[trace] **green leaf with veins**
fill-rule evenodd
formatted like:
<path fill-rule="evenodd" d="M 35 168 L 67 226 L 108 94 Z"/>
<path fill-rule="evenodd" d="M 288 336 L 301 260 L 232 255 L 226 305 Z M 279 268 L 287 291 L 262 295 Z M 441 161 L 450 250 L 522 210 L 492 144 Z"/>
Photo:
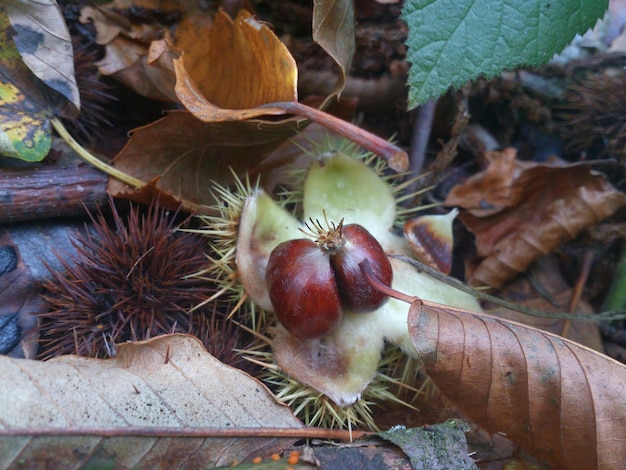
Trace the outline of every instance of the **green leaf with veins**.
<path fill-rule="evenodd" d="M 583 33 L 595 24 L 598 18 L 602 17 L 608 6 L 607 0 L 407 0 L 403 8 L 402 17 L 409 27 L 407 60 L 412 64 L 409 73 L 409 108 L 413 108 L 444 93 L 449 87 L 458 87 L 480 75 L 491 77 L 505 70 L 524 65 L 536 66 L 547 62 L 579 33 Z"/>

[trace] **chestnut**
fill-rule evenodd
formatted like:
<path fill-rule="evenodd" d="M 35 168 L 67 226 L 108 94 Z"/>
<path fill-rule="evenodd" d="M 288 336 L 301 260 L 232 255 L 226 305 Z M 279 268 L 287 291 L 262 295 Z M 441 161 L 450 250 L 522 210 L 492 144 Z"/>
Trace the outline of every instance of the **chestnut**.
<path fill-rule="evenodd" d="M 378 309 L 387 297 L 371 286 L 361 271 L 360 264 L 365 260 L 369 261 L 373 275 L 383 284 L 390 286 L 393 274 L 391 265 L 381 245 L 365 228 L 357 224 L 343 225 L 343 221 L 337 226 L 322 227 L 320 223 L 311 221 L 315 230 L 315 242 L 308 239 L 295 239 L 279 244 L 270 255 L 265 276 L 271 302 L 280 323 L 296 338 L 316 338 L 327 334 L 339 323 L 344 309 L 354 312 L 365 312 Z"/>
<path fill-rule="evenodd" d="M 343 307 L 347 310 L 354 312 L 365 312 L 375 310 L 383 304 L 387 296 L 374 288 L 363 275 L 359 265 L 365 260 L 369 260 L 373 276 L 387 286 L 391 286 L 393 274 L 391 265 L 382 247 L 374 237 L 363 227 L 357 224 L 349 224 L 342 227 L 343 245 L 332 255 L 330 261 L 336 276 Z"/>
<path fill-rule="evenodd" d="M 330 332 L 340 321 L 342 314 L 342 307 L 337 283 L 330 262 L 330 255 L 322 251 L 314 241 L 307 239 L 294 239 L 279 244 L 270 254 L 266 272 L 266 280 L 272 305 L 279 321 L 292 336 L 303 339 L 317 338 Z"/>

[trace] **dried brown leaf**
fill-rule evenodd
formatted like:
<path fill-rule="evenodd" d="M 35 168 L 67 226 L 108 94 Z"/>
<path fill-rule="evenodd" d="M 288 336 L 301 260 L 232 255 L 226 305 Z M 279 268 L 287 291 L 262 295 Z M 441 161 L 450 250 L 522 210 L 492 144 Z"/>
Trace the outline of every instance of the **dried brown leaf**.
<path fill-rule="evenodd" d="M 161 31 L 161 26 L 157 24 L 133 24 L 129 19 L 107 7 L 90 5 L 84 7 L 81 11 L 80 21 L 84 23 L 92 22 L 95 26 L 97 35 L 96 39 L 97 43 L 105 46 L 106 54 L 98 63 L 100 74 L 111 76 L 139 94 L 156 100 L 169 101 L 176 101 L 173 86 L 172 72 L 152 66 L 151 45 L 153 40 L 157 39 Z"/>
<path fill-rule="evenodd" d="M 355 23 L 354 4 L 352 0 L 315 0 L 313 10 L 313 38 L 335 61 L 339 67 L 340 74 L 334 90 L 330 96 L 339 95 L 345 87 L 348 73 L 350 69 L 355 49 Z"/>
<path fill-rule="evenodd" d="M 416 301 L 411 306 L 408 318 L 409 333 L 425 370 L 442 392 L 467 416 L 492 433 L 502 433 L 529 452 L 557 468 L 590 468 L 612 469 L 626 467 L 626 366 L 583 346 L 558 336 L 517 323 L 499 318 Z"/>
<path fill-rule="evenodd" d="M 41 81 L 64 97 L 71 105 L 62 110 L 65 117 L 76 117 L 80 108 L 80 96 L 74 73 L 73 50 L 70 35 L 61 10 L 55 0 L 40 0 L 36 2 L 26 2 L 18 0 L 9 0 L 2 3 L 9 18 L 12 28 L 12 38 L 24 62 L 28 67 Z"/>
<path fill-rule="evenodd" d="M 135 130 L 127 144 L 114 161 L 115 167 L 145 181 L 153 181 L 145 191 L 155 192 L 162 191 L 184 203 L 187 209 L 198 210 L 200 205 L 213 203 L 211 191 L 212 183 L 225 184 L 232 181 L 232 171 L 242 173 L 258 164 L 265 153 L 298 132 L 296 121 L 261 124 L 259 120 L 205 123 L 185 111 L 173 111 L 161 120 Z M 114 179 L 109 179 L 109 192 L 116 197 L 125 196 L 137 200 L 150 200 L 151 194 L 142 195 L 130 192 L 124 184 Z"/>
<path fill-rule="evenodd" d="M 297 100 L 297 69 L 295 61 L 285 46 L 266 25 L 256 20 L 245 9 L 233 20 L 221 9 L 212 20 L 203 15 L 188 14 L 177 26 L 175 32 L 174 47 L 166 30 L 164 39 L 160 39 L 162 26 L 155 24 L 133 24 L 125 17 L 109 8 L 86 6 L 81 11 L 81 22 L 92 21 L 96 27 L 98 43 L 106 45 L 106 55 L 99 64 L 101 73 L 110 75 L 142 95 L 155 99 L 181 102 L 189 110 L 205 121 L 221 121 L 247 119 L 264 115 L 285 113 L 277 110 L 242 111 L 272 102 Z"/>
<path fill-rule="evenodd" d="M 469 209 L 458 217 L 476 236 L 477 255 L 481 262 L 468 276 L 468 284 L 499 287 L 519 273 L 525 271 L 531 262 L 576 236 L 584 229 L 597 223 L 612 214 L 626 203 L 626 196 L 617 190 L 600 174 L 583 165 L 539 164 L 517 161 L 514 148 L 489 154 L 490 163 L 485 172 L 475 175 L 464 184 L 455 186 L 448 195 L 445 204 Z"/>
<path fill-rule="evenodd" d="M 165 468 L 202 468 L 229 464 L 259 455 L 267 455 L 291 443 L 293 439 L 255 438 L 160 437 L 157 428 L 186 429 L 191 432 L 196 428 L 298 428 L 302 425 L 285 406 L 279 404 L 261 383 L 242 372 L 221 363 L 207 353 L 197 338 L 184 335 L 171 335 L 140 342 L 120 345 L 117 358 L 104 360 L 67 356 L 44 362 L 0 358 L 2 377 L 0 384 L 0 400 L 11 405 L 0 408 L 0 465 L 4 468 L 19 461 L 20 465 L 46 461 L 49 467 L 63 468 L 107 462 L 111 466 L 119 468 L 136 467 L 149 468 L 157 464 Z M 141 430 L 142 435 L 127 436 L 121 433 L 128 427 Z M 55 428 L 60 434 L 71 429 L 74 435 L 54 436 Z M 51 431 L 52 435 L 38 436 L 43 431 Z M 106 437 L 102 430 L 108 430 L 111 437 Z M 115 429 L 121 430 L 116 438 Z"/>
<path fill-rule="evenodd" d="M 140 193 L 132 193 L 119 181 L 111 179 L 109 191 L 114 195 L 145 201 L 160 191 L 184 204 L 186 209 L 197 210 L 199 205 L 213 203 L 210 188 L 213 183 L 221 184 L 232 181 L 232 171 L 240 173 L 255 166 L 266 152 L 297 133 L 299 118 L 273 122 L 250 119 L 275 114 L 286 114 L 283 110 L 254 107 L 270 100 L 295 100 L 297 71 L 294 60 L 285 47 L 268 28 L 252 19 L 249 13 L 243 12 L 233 22 L 225 12 L 219 12 L 213 22 L 188 19 L 179 26 L 176 41 L 187 49 L 184 53 L 167 39 L 152 41 L 148 57 L 131 60 L 125 76 L 136 73 L 130 81 L 137 83 L 144 78 L 143 91 L 155 88 L 149 95 L 182 102 L 190 112 L 176 111 L 156 122 L 135 130 L 130 140 L 115 160 L 115 168 L 151 184 Z M 106 57 L 114 57 L 115 49 L 111 49 Z M 117 42 L 130 40 L 118 37 Z"/>
<path fill-rule="evenodd" d="M 267 103 L 297 100 L 297 67 L 295 61 L 286 47 L 266 25 L 256 20 L 246 10 L 241 10 L 233 21 L 224 11 L 218 12 L 210 28 L 201 28 L 181 27 L 176 36 L 176 43 L 184 52 L 184 65 L 182 56 L 174 60 L 177 79 L 177 94 L 181 102 L 200 119 L 207 121 L 217 119 L 210 116 L 215 110 L 207 111 L 209 115 L 200 112 L 195 102 L 201 96 L 216 110 L 243 110 L 253 108 Z M 224 117 L 216 120 L 233 119 Z"/>
<path fill-rule="evenodd" d="M 102 45 L 106 45 L 115 40 L 118 36 L 123 35 L 136 38 L 139 35 L 132 33 L 132 25 L 130 21 L 121 14 L 103 7 L 92 5 L 86 5 L 81 11 L 79 21 L 84 24 L 93 23 L 96 31 L 96 43 Z"/>
<path fill-rule="evenodd" d="M 291 54 L 267 26 L 253 19 L 249 13 L 241 11 L 233 21 L 221 10 L 210 23 L 189 19 L 181 24 L 175 42 L 185 50 L 173 46 L 167 38 L 152 42 L 148 63 L 155 69 L 162 92 L 169 95 L 174 91 L 177 99 L 190 114 L 175 112 L 151 125 L 135 130 L 132 138 L 116 158 L 114 164 L 117 169 L 151 184 L 150 191 L 159 190 L 181 201 L 185 208 L 197 209 L 198 205 L 213 203 L 210 193 L 211 183 L 225 184 L 232 181 L 232 171 L 241 174 L 256 167 L 265 153 L 294 135 L 310 120 L 318 122 L 387 159 L 391 168 L 398 171 L 405 171 L 409 161 L 404 151 L 382 139 L 326 113 L 297 102 L 297 67 Z M 117 181 L 111 181 L 110 194 L 142 200 L 146 195 L 131 193 Z M 296 115 L 280 120 L 271 117 L 278 115 Z"/>

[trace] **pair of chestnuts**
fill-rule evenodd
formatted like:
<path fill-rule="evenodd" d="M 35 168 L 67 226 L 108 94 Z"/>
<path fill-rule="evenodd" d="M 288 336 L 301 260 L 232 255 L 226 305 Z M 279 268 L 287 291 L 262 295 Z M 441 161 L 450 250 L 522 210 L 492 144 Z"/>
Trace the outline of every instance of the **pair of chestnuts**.
<path fill-rule="evenodd" d="M 325 229 L 318 221 L 310 220 L 313 227 L 307 226 L 315 239 L 295 239 L 284 242 L 275 247 L 269 258 L 265 278 L 271 302 L 278 320 L 292 336 L 302 339 L 318 338 L 330 332 L 339 324 L 344 310 L 357 313 L 375 310 L 385 302 L 386 296 L 375 289 L 362 273 L 360 265 L 367 259 L 371 269 L 371 275 L 384 284 L 390 287 L 393 275 L 392 267 L 381 245 L 365 228 L 357 224 L 343 225 L 343 219 L 337 226 L 329 224 Z"/>

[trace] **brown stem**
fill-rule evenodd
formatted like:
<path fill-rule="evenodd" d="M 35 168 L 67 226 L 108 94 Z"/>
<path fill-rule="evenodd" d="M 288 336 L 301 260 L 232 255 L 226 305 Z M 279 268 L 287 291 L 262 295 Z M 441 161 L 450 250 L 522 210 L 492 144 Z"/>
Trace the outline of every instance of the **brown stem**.
<path fill-rule="evenodd" d="M 319 428 L 274 428 L 270 427 L 240 428 L 164 427 L 142 426 L 122 426 L 118 427 L 85 427 L 47 428 L 43 427 L 33 428 L 16 428 L 0 430 L 0 436 L 68 436 L 100 436 L 107 437 L 130 436 L 167 437 L 265 437 L 288 438 L 335 439 L 350 441 L 352 439 L 357 439 L 374 433 L 363 431 L 356 431 Z"/>
<path fill-rule="evenodd" d="M 594 255 L 591 250 L 586 250 L 583 256 L 581 269 L 573 290 L 572 295 L 568 304 L 568 312 L 575 313 L 578 304 L 582 295 L 583 290 L 587 282 L 593 262 Z M 571 320 L 567 319 L 564 323 L 561 332 L 561 336 L 568 337 L 571 329 Z"/>
<path fill-rule="evenodd" d="M 359 266 L 363 275 L 370 285 L 380 292 L 386 295 L 411 304 L 417 300 L 420 300 L 416 297 L 414 297 L 396 290 L 384 284 L 376 278 L 370 265 L 369 260 L 366 259 L 360 263 Z"/>
<path fill-rule="evenodd" d="M 58 165 L 49 165 L 30 169 L 4 169 L 0 171 L 0 223 L 42 219 L 43 218 L 81 216 L 86 214 L 85 209 L 93 210 L 107 200 L 106 189 L 108 178 L 105 174 L 87 165 L 65 167 Z"/>
<path fill-rule="evenodd" d="M 123 172 L 100 160 L 85 149 L 72 137 L 62 123 L 58 118 L 53 118 L 50 122 L 59 135 L 83 160 L 112 177 L 117 179 L 131 187 L 139 190 L 145 186 L 144 182 L 130 175 Z"/>
<path fill-rule="evenodd" d="M 338 118 L 323 111 L 303 104 L 298 102 L 279 102 L 263 105 L 262 107 L 280 108 L 289 113 L 304 117 L 323 126 L 352 141 L 386 160 L 390 168 L 398 172 L 402 172 L 408 170 L 408 156 L 406 152 L 397 146 L 353 124 Z"/>

